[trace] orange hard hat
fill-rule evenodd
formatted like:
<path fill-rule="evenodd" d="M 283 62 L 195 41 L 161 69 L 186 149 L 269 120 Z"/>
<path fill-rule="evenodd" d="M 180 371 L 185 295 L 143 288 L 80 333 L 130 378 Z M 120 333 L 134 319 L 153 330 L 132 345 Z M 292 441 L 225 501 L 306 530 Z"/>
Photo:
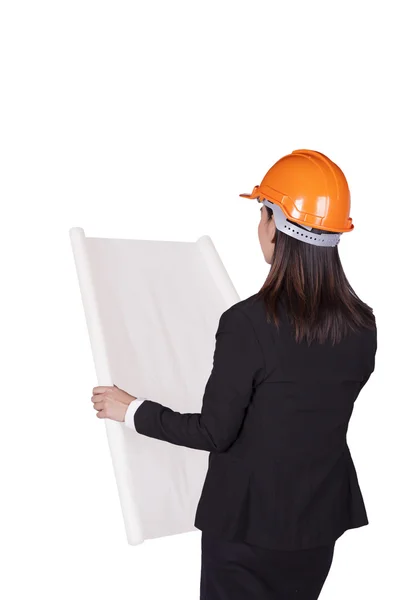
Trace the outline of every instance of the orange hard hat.
<path fill-rule="evenodd" d="M 256 199 L 260 202 L 267 200 L 269 205 L 279 206 L 285 218 L 306 228 L 339 233 L 351 231 L 354 226 L 349 215 L 350 209 L 350 193 L 347 181 L 343 172 L 335 163 L 322 153 L 310 150 L 295 150 L 290 154 L 286 155 L 276 162 L 267 172 L 260 185 L 256 185 L 251 194 L 240 194 L 241 197 Z"/>

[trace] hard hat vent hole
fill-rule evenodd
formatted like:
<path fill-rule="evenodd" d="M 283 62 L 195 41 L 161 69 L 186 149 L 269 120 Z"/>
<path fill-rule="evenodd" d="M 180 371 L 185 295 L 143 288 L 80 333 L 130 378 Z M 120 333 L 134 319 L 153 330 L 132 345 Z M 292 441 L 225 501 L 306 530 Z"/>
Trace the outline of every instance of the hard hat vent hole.
<path fill-rule="evenodd" d="M 326 242 L 329 246 L 329 240 L 326 238 L 318 236 L 312 235 L 307 235 L 305 234 L 293 227 L 293 228 L 286 224 L 283 224 L 283 228 L 286 229 L 291 232 L 292 235 L 296 233 L 296 236 L 304 237 L 309 240 L 313 240 L 313 241 L 317 242 L 317 245 L 324 245 Z"/>

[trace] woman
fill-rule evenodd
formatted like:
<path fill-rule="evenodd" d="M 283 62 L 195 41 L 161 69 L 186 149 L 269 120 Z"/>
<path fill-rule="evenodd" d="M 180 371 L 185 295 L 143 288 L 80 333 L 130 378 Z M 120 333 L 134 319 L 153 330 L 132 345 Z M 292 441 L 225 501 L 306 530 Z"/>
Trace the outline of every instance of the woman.
<path fill-rule="evenodd" d="M 133 397 L 116 387 L 94 387 L 92 400 L 98 416 L 122 421 L 142 434 L 171 443 L 210 452 L 209 465 L 194 523 L 202 532 L 201 600 L 317 600 L 331 566 L 336 541 L 346 530 L 369 524 L 353 461 L 345 437 L 356 398 L 373 371 L 376 351 L 376 328 L 373 312 L 353 291 L 343 271 L 336 246 L 342 233 L 352 230 L 349 189 L 344 174 L 335 163 L 319 152 L 299 150 L 280 159 L 246 198 L 256 198 L 262 204 L 258 235 L 265 261 L 272 266 L 261 291 L 233 305 L 221 315 L 216 335 L 213 368 L 205 388 L 201 413 L 182 414 L 149 399 Z"/>

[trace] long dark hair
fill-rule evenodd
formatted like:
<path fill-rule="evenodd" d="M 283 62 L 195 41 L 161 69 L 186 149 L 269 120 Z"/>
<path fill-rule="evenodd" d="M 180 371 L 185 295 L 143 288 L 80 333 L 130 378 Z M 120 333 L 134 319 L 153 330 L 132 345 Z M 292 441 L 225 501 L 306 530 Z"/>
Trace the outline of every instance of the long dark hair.
<path fill-rule="evenodd" d="M 332 344 L 337 343 L 350 332 L 366 327 L 371 329 L 375 328 L 375 319 L 372 309 L 358 297 L 346 277 L 340 259 L 337 247 L 318 247 L 298 240 L 276 230 L 274 241 L 275 245 L 270 271 L 264 284 L 257 294 L 263 298 L 267 314 L 267 319 L 279 326 L 278 303 L 283 303 L 290 321 L 294 325 L 296 340 L 299 342 L 304 339 L 310 344 L 314 341 L 321 343 L 330 340 Z M 271 219 L 273 213 L 269 207 L 265 207 L 268 212 L 268 218 Z"/>

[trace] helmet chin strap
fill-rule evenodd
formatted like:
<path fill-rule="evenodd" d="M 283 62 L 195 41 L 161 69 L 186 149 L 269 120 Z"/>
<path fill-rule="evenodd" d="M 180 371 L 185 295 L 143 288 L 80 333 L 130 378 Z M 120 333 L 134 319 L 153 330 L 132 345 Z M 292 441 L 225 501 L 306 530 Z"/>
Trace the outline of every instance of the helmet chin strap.
<path fill-rule="evenodd" d="M 316 232 L 315 228 L 303 225 L 301 226 L 288 220 L 284 213 L 278 205 L 264 198 L 261 202 L 273 211 L 276 228 L 283 233 L 301 241 L 313 245 L 323 247 L 333 247 L 339 244 L 341 233 L 332 233 Z"/>

